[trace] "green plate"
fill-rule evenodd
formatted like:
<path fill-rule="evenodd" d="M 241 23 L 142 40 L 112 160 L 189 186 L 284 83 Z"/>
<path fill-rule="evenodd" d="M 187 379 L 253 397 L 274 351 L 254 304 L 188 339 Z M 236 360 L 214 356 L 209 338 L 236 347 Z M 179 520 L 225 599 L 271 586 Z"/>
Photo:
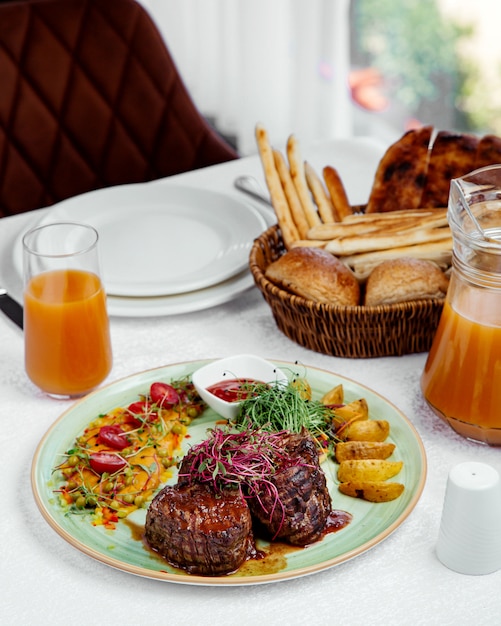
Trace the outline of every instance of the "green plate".
<path fill-rule="evenodd" d="M 210 585 L 246 585 L 272 582 L 295 578 L 327 569 L 362 554 L 382 541 L 401 525 L 415 507 L 421 495 L 426 480 L 426 456 L 420 437 L 410 422 L 394 405 L 378 394 L 354 381 L 324 370 L 280 361 L 275 363 L 285 371 L 307 376 L 315 397 L 319 398 L 336 384 L 343 383 L 346 401 L 367 398 L 371 419 L 387 419 L 391 425 L 390 440 L 397 445 L 392 459 L 404 461 L 403 469 L 395 479 L 405 485 L 404 493 L 395 501 L 374 504 L 340 494 L 336 485 L 336 464 L 330 460 L 323 463 L 333 501 L 333 508 L 349 512 L 354 518 L 344 529 L 326 535 L 321 541 L 301 549 L 283 550 L 279 559 L 275 553 L 276 567 L 267 568 L 265 558 L 263 568 L 244 567 L 231 576 L 207 577 L 190 575 L 171 567 L 148 549 L 140 539 L 147 510 L 136 511 L 125 521 L 119 521 L 115 531 L 92 525 L 90 516 L 70 514 L 59 503 L 55 488 L 53 468 L 78 435 L 94 417 L 119 406 L 126 406 L 148 391 L 152 382 L 176 380 L 188 375 L 209 361 L 191 361 L 149 370 L 117 381 L 90 394 L 75 403 L 55 422 L 42 439 L 34 455 L 31 477 L 35 500 L 44 518 L 57 533 L 78 550 L 108 565 L 130 573 L 154 579 L 187 584 Z M 185 448 L 205 438 L 206 430 L 219 418 L 209 409 L 189 426 L 189 438 L 184 439 Z"/>

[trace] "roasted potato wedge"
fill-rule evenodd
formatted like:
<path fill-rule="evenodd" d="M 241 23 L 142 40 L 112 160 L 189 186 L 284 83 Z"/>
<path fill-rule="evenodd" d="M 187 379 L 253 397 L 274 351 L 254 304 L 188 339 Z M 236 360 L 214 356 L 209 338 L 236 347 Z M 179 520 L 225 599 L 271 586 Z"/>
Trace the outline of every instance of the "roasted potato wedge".
<path fill-rule="evenodd" d="M 358 441 L 349 441 L 336 444 L 335 451 L 335 456 L 338 463 L 348 460 L 363 459 L 386 459 L 391 456 L 395 448 L 395 444 L 388 442 Z"/>
<path fill-rule="evenodd" d="M 336 417 L 340 417 L 347 421 L 351 420 L 354 416 L 359 415 L 361 416 L 361 419 L 369 419 L 369 411 L 368 404 L 364 397 L 362 398 L 351 402 L 341 407 L 335 409 L 335 413 Z"/>
<path fill-rule="evenodd" d="M 326 393 L 324 395 L 321 399 L 321 403 L 328 405 L 339 405 L 344 404 L 344 389 L 342 384 L 338 384 Z"/>
<path fill-rule="evenodd" d="M 365 399 L 360 399 L 340 407 L 334 409 L 333 424 L 336 430 L 336 434 L 342 439 L 346 439 L 346 431 L 351 424 L 356 421 L 369 419 L 369 412 L 367 403 Z"/>
<path fill-rule="evenodd" d="M 380 459 L 363 459 L 361 460 L 345 460 L 340 463 L 337 476 L 341 483 L 350 482 L 361 482 L 384 481 L 397 475 L 403 467 L 403 461 L 391 461 Z"/>
<path fill-rule="evenodd" d="M 358 420 L 348 425 L 342 434 L 342 439 L 349 441 L 363 441 L 384 442 L 388 436 L 390 431 L 389 423 L 385 420 L 370 420 Z"/>
<path fill-rule="evenodd" d="M 404 484 L 393 482 L 346 482 L 339 485 L 339 491 L 345 495 L 366 500 L 375 503 L 387 502 L 398 498 L 404 492 Z"/>

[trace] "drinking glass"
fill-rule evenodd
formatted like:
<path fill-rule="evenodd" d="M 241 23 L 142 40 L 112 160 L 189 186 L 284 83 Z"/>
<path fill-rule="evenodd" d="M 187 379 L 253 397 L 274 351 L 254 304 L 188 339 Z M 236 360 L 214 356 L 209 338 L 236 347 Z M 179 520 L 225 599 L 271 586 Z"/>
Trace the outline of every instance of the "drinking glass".
<path fill-rule="evenodd" d="M 84 224 L 61 222 L 36 227 L 23 236 L 25 365 L 26 371 L 32 382 L 49 395 L 68 398 L 82 396 L 97 386 L 107 377 L 112 365 L 112 354 L 105 292 L 100 278 L 98 252 L 98 233 L 93 227 Z"/>

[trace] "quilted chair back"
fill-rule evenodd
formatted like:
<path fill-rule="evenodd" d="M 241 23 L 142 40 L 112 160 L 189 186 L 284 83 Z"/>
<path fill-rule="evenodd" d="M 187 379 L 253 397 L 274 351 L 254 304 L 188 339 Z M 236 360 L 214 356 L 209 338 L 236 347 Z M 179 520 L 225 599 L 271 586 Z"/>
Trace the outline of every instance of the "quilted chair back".
<path fill-rule="evenodd" d="M 43 207 L 84 192 L 114 185 L 147 181 L 237 158 L 237 153 L 218 136 L 197 110 L 156 27 L 145 10 L 133 0 L 18 0 L 0 3 L 0 217 Z"/>

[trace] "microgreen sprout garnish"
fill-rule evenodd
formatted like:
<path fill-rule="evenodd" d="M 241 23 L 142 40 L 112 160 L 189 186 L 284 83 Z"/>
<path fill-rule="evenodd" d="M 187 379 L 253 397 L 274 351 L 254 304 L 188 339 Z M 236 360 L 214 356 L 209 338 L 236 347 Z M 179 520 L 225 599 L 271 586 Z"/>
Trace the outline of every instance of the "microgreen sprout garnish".
<path fill-rule="evenodd" d="M 319 401 L 312 399 L 305 379 L 296 378 L 287 384 L 267 385 L 255 386 L 256 393 L 242 401 L 236 421 L 237 429 L 249 422 L 252 427 L 270 431 L 286 430 L 290 432 L 299 433 L 305 428 L 313 438 L 320 442 L 323 448 L 325 439 L 332 439 L 333 435 L 332 427 L 333 410 Z"/>
<path fill-rule="evenodd" d="M 254 497 L 258 500 L 271 519 L 277 506 L 281 507 L 283 521 L 285 514 L 284 506 L 280 499 L 278 490 L 272 479 L 275 473 L 285 466 L 308 466 L 299 457 L 291 457 L 284 446 L 284 431 L 274 432 L 251 428 L 248 423 L 246 428 L 236 432 L 227 427 L 210 429 L 205 440 L 192 447 L 185 458 L 179 478 L 210 485 L 216 493 L 226 489 L 237 489 L 243 498 Z M 272 510 L 266 510 L 260 497 L 265 493 L 273 503 Z"/>

